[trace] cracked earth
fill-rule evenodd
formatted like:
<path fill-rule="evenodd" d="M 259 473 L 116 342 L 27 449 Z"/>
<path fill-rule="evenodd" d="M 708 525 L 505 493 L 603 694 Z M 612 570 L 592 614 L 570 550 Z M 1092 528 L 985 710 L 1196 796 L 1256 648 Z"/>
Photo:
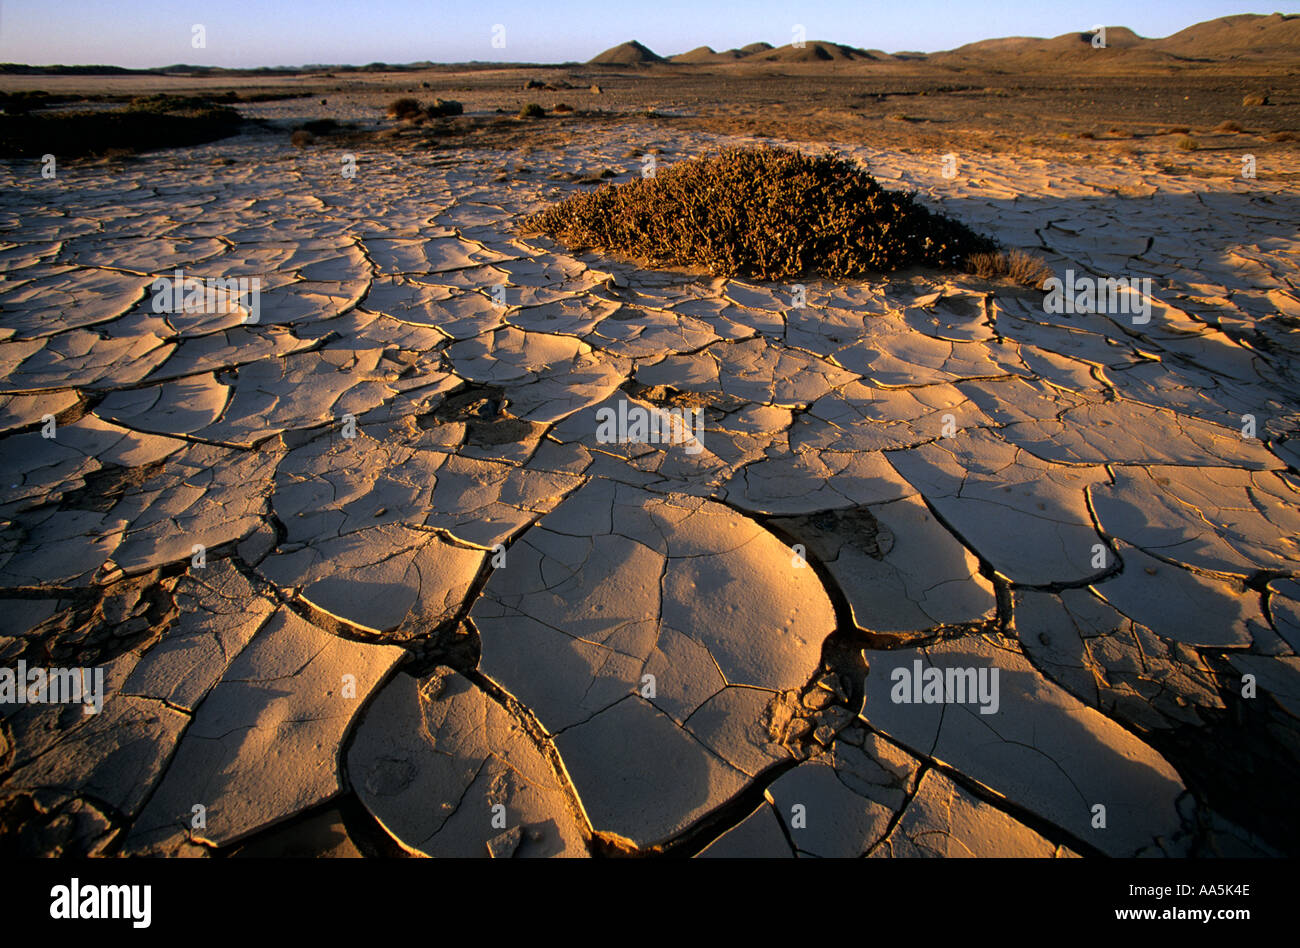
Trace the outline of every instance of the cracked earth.
<path fill-rule="evenodd" d="M 1079 275 L 1152 277 L 1152 316 L 1045 313 L 1042 293 L 952 274 L 910 272 L 871 282 L 806 281 L 806 306 L 793 306 L 791 287 L 660 271 L 519 236 L 519 221 L 606 167 L 626 181 L 653 148 L 666 163 L 745 139 L 592 126 L 566 147 L 514 157 L 486 150 L 361 152 L 356 179 L 342 178 L 334 152 L 297 153 L 254 136 L 36 180 L 29 167 L 3 163 L 0 342 L 0 665 L 103 667 L 104 707 L 0 704 L 0 819 L 6 844 L 25 852 L 112 854 L 903 856 L 1259 855 L 1300 852 L 1289 792 L 1300 775 L 1300 343 L 1300 186 L 993 158 L 965 157 L 955 181 L 916 155 L 848 148 L 887 187 L 916 187 L 930 206 Z M 703 410 L 702 448 L 599 441 L 597 412 L 620 405 Z M 894 702 L 890 673 L 916 667 L 998 670 L 999 707 Z M 233 303 L 205 312 L 155 313 L 149 285 L 180 268 L 188 277 L 260 277 L 259 320 Z"/>

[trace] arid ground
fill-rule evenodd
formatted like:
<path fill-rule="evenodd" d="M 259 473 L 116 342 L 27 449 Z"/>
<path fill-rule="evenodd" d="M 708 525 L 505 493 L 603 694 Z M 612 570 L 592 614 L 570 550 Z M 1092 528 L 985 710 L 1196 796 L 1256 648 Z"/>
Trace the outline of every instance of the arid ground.
<path fill-rule="evenodd" d="M 76 98 L 239 93 L 242 132 L 204 145 L 59 160 L 51 178 L 36 157 L 0 161 L 0 665 L 104 668 L 103 708 L 15 701 L 0 705 L 0 848 L 11 853 L 314 855 L 1296 855 L 1300 844 L 1293 798 L 1300 768 L 1300 82 L 1291 62 L 1012 62 L 988 56 L 954 60 L 490 68 L 268 76 L 1 75 L 0 88 Z M 655 268 L 523 232 L 522 220 L 551 202 L 734 144 L 833 149 L 1005 246 L 1039 254 L 1057 277 L 1151 279 L 1149 312 L 1051 312 L 1043 291 L 958 273 L 911 270 L 860 280 L 772 284 Z M 189 278 L 260 278 L 259 306 L 156 308 L 152 283 L 179 271 Z M 701 410 L 702 428 L 691 443 L 612 442 L 600 434 L 603 411 Z M 414 123 L 384 116 L 397 96 L 460 101 L 464 114 Z M 969 683 L 963 700 L 927 697 L 932 678 Z"/>

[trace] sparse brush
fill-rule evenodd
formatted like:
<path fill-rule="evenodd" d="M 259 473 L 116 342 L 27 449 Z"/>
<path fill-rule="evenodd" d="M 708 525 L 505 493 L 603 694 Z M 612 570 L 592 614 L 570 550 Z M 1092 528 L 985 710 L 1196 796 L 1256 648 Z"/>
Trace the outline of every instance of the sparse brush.
<path fill-rule="evenodd" d="M 234 120 L 238 120 L 238 114 L 228 107 L 215 105 L 209 98 L 193 96 L 180 96 L 168 94 L 154 94 L 152 95 L 133 98 L 126 107 L 126 111 L 163 114 L 202 115 L 214 114 L 226 114 Z"/>
<path fill-rule="evenodd" d="M 1185 136 L 1178 139 L 1175 143 L 1175 147 L 1184 151 L 1193 151 L 1199 148 L 1198 142 L 1195 139 Z"/>
<path fill-rule="evenodd" d="M 540 105 L 536 103 L 528 103 L 521 108 L 518 114 L 518 118 L 540 118 L 546 115 L 545 109 Z"/>
<path fill-rule="evenodd" d="M 461 102 L 454 100 L 445 100 L 440 98 L 435 100 L 433 104 L 427 108 L 427 112 L 430 116 L 437 117 L 445 117 L 459 115 L 463 114 L 464 108 Z"/>
<path fill-rule="evenodd" d="M 1077 137 L 1081 139 L 1087 139 L 1089 140 L 1097 138 L 1094 132 L 1085 130 L 1078 133 Z"/>
<path fill-rule="evenodd" d="M 339 124 L 334 118 L 323 118 L 308 121 L 303 123 L 301 128 L 312 135 L 328 135 L 339 129 Z"/>
<path fill-rule="evenodd" d="M 553 107 L 553 112 L 558 113 L 568 113 L 573 111 L 572 107 L 564 103 L 560 103 Z"/>
<path fill-rule="evenodd" d="M 995 252 L 997 244 L 959 222 L 924 208 L 911 193 L 885 191 L 863 168 L 833 153 L 812 156 L 779 147 L 731 148 L 660 169 L 657 175 L 573 196 L 530 217 L 525 230 L 549 235 L 574 248 L 593 248 L 644 260 L 655 266 L 700 267 L 715 275 L 778 280 L 817 271 L 832 279 L 881 273 L 914 266 L 958 268 L 973 254 Z"/>
<path fill-rule="evenodd" d="M 10 115 L 26 114 L 34 109 L 38 109 L 58 101 L 47 92 L 43 90 L 21 90 L 12 92 L 0 92 L 0 111 Z"/>
<path fill-rule="evenodd" d="M 1229 120 L 1225 120 L 1215 127 L 1214 131 L 1221 133 L 1239 133 L 1243 132 L 1243 127 L 1235 121 Z"/>
<path fill-rule="evenodd" d="M 1290 142 L 1298 140 L 1297 133 L 1289 131 L 1276 131 L 1268 134 L 1266 137 L 1268 141 L 1277 143 L 1286 142 Z"/>
<path fill-rule="evenodd" d="M 39 156 L 50 153 L 65 157 L 104 155 L 115 150 L 133 154 L 160 148 L 186 146 L 214 141 L 237 133 L 245 122 L 234 109 L 213 105 L 205 100 L 178 101 L 176 96 L 167 102 L 155 101 L 122 109 L 38 111 L 6 116 L 0 124 L 0 158 Z"/>
<path fill-rule="evenodd" d="M 314 136 L 308 131 L 304 129 L 298 129 L 292 133 L 290 141 L 292 145 L 299 148 L 304 148 L 310 145 L 314 140 Z"/>
<path fill-rule="evenodd" d="M 401 120 L 413 117 L 421 113 L 422 109 L 418 100 L 408 97 L 397 98 L 387 108 L 388 117 Z"/>
<path fill-rule="evenodd" d="M 1040 288 L 1046 279 L 1052 276 L 1052 271 L 1040 257 L 1015 249 L 1008 251 L 996 251 L 971 254 L 966 260 L 966 270 L 983 279 L 1008 279 L 1017 284 L 1036 288 Z"/>

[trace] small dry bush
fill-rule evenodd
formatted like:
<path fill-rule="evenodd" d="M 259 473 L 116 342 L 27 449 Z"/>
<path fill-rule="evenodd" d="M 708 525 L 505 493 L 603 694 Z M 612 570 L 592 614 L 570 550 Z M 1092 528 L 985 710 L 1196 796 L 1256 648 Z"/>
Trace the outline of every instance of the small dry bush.
<path fill-rule="evenodd" d="M 387 114 L 390 118 L 399 119 L 412 118 L 421 113 L 422 108 L 418 100 L 408 97 L 402 97 L 393 101 L 387 108 Z"/>
<path fill-rule="evenodd" d="M 544 108 L 540 105 L 536 103 L 528 103 L 521 108 L 518 114 L 518 118 L 539 118 L 544 117 L 546 113 Z"/>
<path fill-rule="evenodd" d="M 1198 149 L 1199 145 L 1195 139 L 1184 135 L 1175 142 L 1175 147 L 1184 151 L 1193 151 Z"/>
<path fill-rule="evenodd" d="M 1214 131 L 1221 133 L 1239 133 L 1243 132 L 1243 127 L 1235 121 L 1229 120 L 1225 120 L 1215 127 Z"/>
<path fill-rule="evenodd" d="M 776 280 L 817 272 L 833 279 L 891 271 L 914 266 L 959 268 L 972 254 L 995 252 L 997 245 L 959 222 L 926 209 L 912 194 L 885 190 L 859 166 L 833 154 L 811 156 L 784 148 L 731 148 L 661 169 L 657 175 L 577 194 L 534 215 L 524 225 L 530 232 L 547 234 L 574 248 L 592 248 L 645 260 L 652 265 L 698 267 L 716 275 Z"/>
<path fill-rule="evenodd" d="M 439 98 L 426 110 L 429 115 L 435 117 L 446 117 L 464 114 L 464 108 L 461 102 L 454 100 L 446 100 Z"/>
<path fill-rule="evenodd" d="M 1045 280 L 1052 276 L 1052 271 L 1040 257 L 1015 249 L 1006 252 L 1000 251 L 971 254 L 966 263 L 966 270 L 984 279 L 1008 279 L 1017 284 L 1037 288 L 1041 287 Z"/>

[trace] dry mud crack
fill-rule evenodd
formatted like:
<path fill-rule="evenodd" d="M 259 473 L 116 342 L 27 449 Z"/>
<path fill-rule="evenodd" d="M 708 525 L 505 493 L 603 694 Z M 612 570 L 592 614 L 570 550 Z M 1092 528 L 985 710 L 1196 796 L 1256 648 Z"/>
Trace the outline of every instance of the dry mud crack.
<path fill-rule="evenodd" d="M 0 830 L 14 852 L 100 854 L 290 852 L 480 856 L 1246 855 L 1300 852 L 1286 791 L 1300 776 L 1300 342 L 1300 189 L 1278 181 L 1220 181 L 972 156 L 953 181 L 921 157 L 850 147 L 886 187 L 917 187 L 929 204 L 1077 275 L 1151 277 L 1151 316 L 1047 313 L 1041 293 L 961 276 L 911 272 L 876 281 L 782 285 L 652 271 L 519 235 L 516 225 L 593 166 L 640 174 L 630 155 L 657 149 L 666 163 L 741 139 L 592 126 L 579 144 L 524 156 L 464 148 L 455 162 L 420 151 L 363 152 L 353 180 L 327 150 L 293 154 L 254 136 L 36 179 L 25 165 L 0 163 L 8 201 L 0 216 L 0 667 L 101 668 L 103 708 L 5 698 L 0 705 Z M 159 313 L 150 286 L 178 270 L 194 278 L 259 277 L 257 320 L 236 302 Z M 605 425 L 672 414 L 689 438 L 606 438 Z M 968 685 L 963 701 L 928 700 L 932 680 Z"/>

